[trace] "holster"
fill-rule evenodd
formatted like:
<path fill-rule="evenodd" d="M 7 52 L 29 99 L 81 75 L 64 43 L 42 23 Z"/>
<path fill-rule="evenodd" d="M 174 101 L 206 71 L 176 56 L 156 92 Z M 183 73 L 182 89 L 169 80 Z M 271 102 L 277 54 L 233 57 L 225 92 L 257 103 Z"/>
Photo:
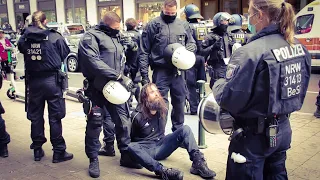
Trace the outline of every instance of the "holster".
<path fill-rule="evenodd" d="M 58 82 L 61 86 L 62 90 L 65 91 L 68 89 L 68 78 L 67 73 L 64 72 L 60 70 L 58 72 Z"/>
<path fill-rule="evenodd" d="M 88 115 L 88 123 L 95 127 L 101 127 L 102 125 L 102 123 L 104 119 L 104 110 L 101 108 L 97 106 L 93 107 Z"/>

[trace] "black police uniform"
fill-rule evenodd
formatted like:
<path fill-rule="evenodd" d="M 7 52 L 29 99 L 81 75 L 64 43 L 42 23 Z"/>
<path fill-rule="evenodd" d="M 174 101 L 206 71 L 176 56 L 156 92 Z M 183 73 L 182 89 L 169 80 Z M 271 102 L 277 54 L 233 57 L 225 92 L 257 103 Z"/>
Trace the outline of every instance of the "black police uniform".
<path fill-rule="evenodd" d="M 126 66 L 124 72 L 125 76 L 126 75 L 128 74 L 129 76 L 133 81 L 135 85 L 134 94 L 135 97 L 138 102 L 139 100 L 140 88 L 138 84 L 141 80 L 141 78 L 139 70 L 139 65 L 138 58 L 140 51 L 140 43 L 141 35 L 138 30 L 134 29 L 131 29 L 124 32 L 123 31 L 123 35 L 127 38 L 129 37 L 133 40 L 132 41 L 136 43 L 138 49 L 133 51 L 128 51 L 126 52 L 126 56 L 128 57 L 126 61 Z M 130 106 L 132 106 L 132 97 L 130 100 Z"/>
<path fill-rule="evenodd" d="M 146 79 L 148 79 L 148 70 L 149 64 L 153 70 L 152 82 L 156 84 L 161 94 L 164 98 L 168 107 L 168 92 L 170 88 L 171 102 L 173 108 L 171 114 L 171 120 L 173 124 L 172 130 L 174 131 L 180 127 L 182 127 L 184 122 L 184 109 L 187 92 L 185 78 L 178 74 L 177 68 L 175 68 L 171 61 L 164 59 L 163 53 L 168 44 L 179 43 L 186 46 L 194 46 L 194 50 L 196 47 L 195 42 L 192 36 L 192 32 L 188 23 L 179 19 L 175 19 L 174 21 L 163 21 L 167 17 L 161 12 L 161 16 L 157 17 L 149 22 L 146 26 L 141 37 L 141 52 L 139 58 L 141 77 L 142 75 L 142 83 Z"/>
<path fill-rule="evenodd" d="M 101 24 L 87 31 L 82 38 L 80 42 L 78 51 L 79 57 L 79 62 L 83 68 L 81 70 L 84 76 L 88 80 L 89 84 L 88 88 L 85 90 L 85 94 L 91 101 L 94 108 L 97 113 L 93 113 L 93 110 L 88 116 L 85 140 L 85 150 L 89 159 L 97 158 L 99 150 L 101 146 L 99 138 L 102 123 L 105 118 L 105 115 L 99 116 L 99 113 L 103 114 L 103 108 L 105 107 L 109 113 L 115 125 L 116 136 L 119 149 L 121 153 L 127 150 L 127 147 L 130 142 L 130 131 L 131 123 L 128 117 L 128 113 L 124 104 L 116 105 L 111 103 L 106 100 L 101 91 L 106 82 L 110 80 L 117 80 L 123 72 L 125 60 L 123 55 L 124 49 L 120 42 L 120 37 L 118 33 L 114 33 L 109 27 L 101 23 Z M 113 135 L 109 134 L 108 138 L 113 138 Z M 111 128 L 109 132 L 115 127 L 105 126 Z M 98 87 L 100 84 L 101 88 Z"/>
<path fill-rule="evenodd" d="M 286 152 L 290 147 L 292 133 L 288 117 L 289 114 L 300 109 L 303 103 L 306 93 L 310 77 L 311 67 L 311 58 L 306 48 L 297 41 L 294 45 L 290 46 L 284 39 L 283 35 L 281 34 L 279 25 L 270 25 L 262 30 L 249 40 L 248 44 L 238 49 L 232 56 L 227 68 L 226 79 L 221 79 L 216 82 L 212 90 L 217 101 L 220 106 L 231 113 L 235 119 L 235 129 L 241 128 L 244 130 L 240 135 L 233 138 L 230 143 L 229 150 L 226 179 L 287 179 L 287 174 L 285 166 Z M 238 153 L 246 158 L 246 163 L 238 163 L 233 161 L 232 157 L 232 153 Z"/>
<path fill-rule="evenodd" d="M 231 34 L 227 32 L 223 32 L 217 27 L 216 27 L 207 35 L 202 43 L 201 54 L 201 55 L 205 57 L 207 64 L 213 69 L 210 69 L 209 74 L 211 78 L 210 83 L 210 87 L 211 89 L 214 83 L 214 82 L 220 78 L 224 78 L 225 76 L 226 69 L 226 65 L 224 61 L 224 58 L 229 58 L 232 52 L 232 47 L 235 42 Z"/>
<path fill-rule="evenodd" d="M 7 133 L 4 119 L 2 118 L 2 114 L 6 113 L 5 112 L 5 111 L 3 107 L 1 101 L 0 104 L 0 157 L 6 157 L 8 156 L 8 152 L 7 145 L 10 141 L 10 135 Z"/>
<path fill-rule="evenodd" d="M 190 69 L 186 71 L 186 78 L 187 86 L 189 91 L 188 95 L 189 95 L 188 99 L 190 104 L 190 113 L 192 114 L 196 114 L 197 112 L 197 108 L 199 104 L 200 100 L 199 88 L 197 82 L 198 80 L 202 80 L 206 81 L 205 62 L 205 60 L 203 56 L 201 56 L 200 50 L 202 47 L 202 42 L 207 34 L 207 27 L 202 23 L 191 23 L 190 21 L 190 26 L 192 30 L 192 34 L 197 46 L 196 58 L 196 62 L 194 66 Z"/>
<path fill-rule="evenodd" d="M 48 107 L 50 130 L 50 140 L 52 144 L 54 152 L 61 153 L 65 152 L 66 146 L 65 141 L 62 135 L 62 126 L 61 119 L 65 117 L 66 112 L 65 101 L 63 97 L 63 88 L 66 77 L 61 75 L 60 71 L 61 65 L 66 57 L 67 57 L 70 51 L 63 37 L 57 31 L 46 29 L 42 29 L 33 26 L 27 28 L 19 40 L 18 46 L 19 50 L 24 56 L 26 76 L 28 80 L 29 93 L 27 111 L 27 117 L 31 122 L 31 137 L 33 141 L 33 148 L 36 149 L 40 148 L 47 140 L 44 133 L 44 119 L 43 117 L 44 113 L 45 101 L 47 101 Z"/>

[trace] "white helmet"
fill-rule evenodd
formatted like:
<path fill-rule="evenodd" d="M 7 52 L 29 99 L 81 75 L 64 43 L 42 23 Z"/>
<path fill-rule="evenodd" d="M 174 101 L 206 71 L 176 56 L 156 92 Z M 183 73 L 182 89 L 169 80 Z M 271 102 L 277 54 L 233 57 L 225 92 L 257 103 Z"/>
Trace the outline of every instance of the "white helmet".
<path fill-rule="evenodd" d="M 115 104 L 122 104 L 126 102 L 130 98 L 131 94 L 132 93 L 128 92 L 126 88 L 117 81 L 110 80 L 107 84 L 103 87 L 102 92 L 104 96 L 110 103 Z"/>
<path fill-rule="evenodd" d="M 165 56 L 171 55 L 171 58 L 170 58 L 173 65 L 179 69 L 186 70 L 187 70 L 194 66 L 196 59 L 195 55 L 193 52 L 186 50 L 186 48 L 182 45 L 178 43 L 172 43 L 174 44 L 169 44 L 165 49 L 164 51 L 166 55 Z"/>

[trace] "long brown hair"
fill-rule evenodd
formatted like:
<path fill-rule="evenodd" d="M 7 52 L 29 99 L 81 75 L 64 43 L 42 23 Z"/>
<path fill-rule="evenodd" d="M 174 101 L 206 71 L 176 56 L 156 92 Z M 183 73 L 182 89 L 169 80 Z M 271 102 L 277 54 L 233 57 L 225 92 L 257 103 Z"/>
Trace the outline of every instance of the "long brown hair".
<path fill-rule="evenodd" d="M 46 21 L 46 16 L 44 12 L 40 11 L 37 11 L 33 13 L 32 18 L 32 25 L 42 29 L 46 29 L 45 24 L 44 26 L 45 19 Z"/>
<path fill-rule="evenodd" d="M 281 32 L 284 36 L 285 40 L 290 44 L 294 44 L 294 19 L 295 13 L 291 4 L 286 2 L 282 0 L 250 0 L 253 6 L 254 11 L 257 12 L 262 12 L 266 13 L 269 19 L 270 23 L 279 23 L 281 31 Z"/>
<path fill-rule="evenodd" d="M 140 97 L 140 101 L 141 109 L 143 117 L 144 118 L 151 118 L 152 116 L 149 107 L 148 93 L 147 90 L 151 88 L 151 86 L 157 86 L 153 83 L 149 83 L 145 85 L 144 85 L 141 90 Z M 159 101 L 160 105 L 160 109 L 157 111 L 159 112 L 162 119 L 165 120 L 167 115 L 168 109 L 164 100 L 160 94 L 160 99 Z"/>

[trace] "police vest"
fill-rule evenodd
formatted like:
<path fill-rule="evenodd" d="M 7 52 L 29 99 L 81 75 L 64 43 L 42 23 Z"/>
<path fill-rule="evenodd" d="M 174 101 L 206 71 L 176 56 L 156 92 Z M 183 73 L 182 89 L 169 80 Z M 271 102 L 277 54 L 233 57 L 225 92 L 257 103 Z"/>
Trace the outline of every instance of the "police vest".
<path fill-rule="evenodd" d="M 35 37 L 34 36 L 30 37 L 26 36 L 24 44 L 26 51 L 24 54 L 25 63 L 25 67 L 27 71 L 51 71 L 59 69 L 61 65 L 61 60 L 53 45 L 49 40 L 49 32 L 50 34 L 49 30 L 47 34 L 39 34 L 39 36 Z"/>
<path fill-rule="evenodd" d="M 193 37 L 194 37 L 196 41 L 203 41 L 208 32 L 207 27 L 206 28 L 205 24 L 199 23 L 190 23 L 190 25 L 193 30 Z"/>
<path fill-rule="evenodd" d="M 307 50 L 306 52 L 302 45 L 297 43 L 291 46 L 289 44 L 285 45 L 283 43 L 277 48 L 271 49 L 274 59 L 264 60 L 267 63 L 268 67 L 270 81 L 269 98 L 269 113 L 276 114 L 288 114 L 301 109 L 303 102 L 307 89 L 309 80 L 308 67 L 307 60 L 308 62 Z M 277 35 L 278 39 L 283 37 Z"/>

